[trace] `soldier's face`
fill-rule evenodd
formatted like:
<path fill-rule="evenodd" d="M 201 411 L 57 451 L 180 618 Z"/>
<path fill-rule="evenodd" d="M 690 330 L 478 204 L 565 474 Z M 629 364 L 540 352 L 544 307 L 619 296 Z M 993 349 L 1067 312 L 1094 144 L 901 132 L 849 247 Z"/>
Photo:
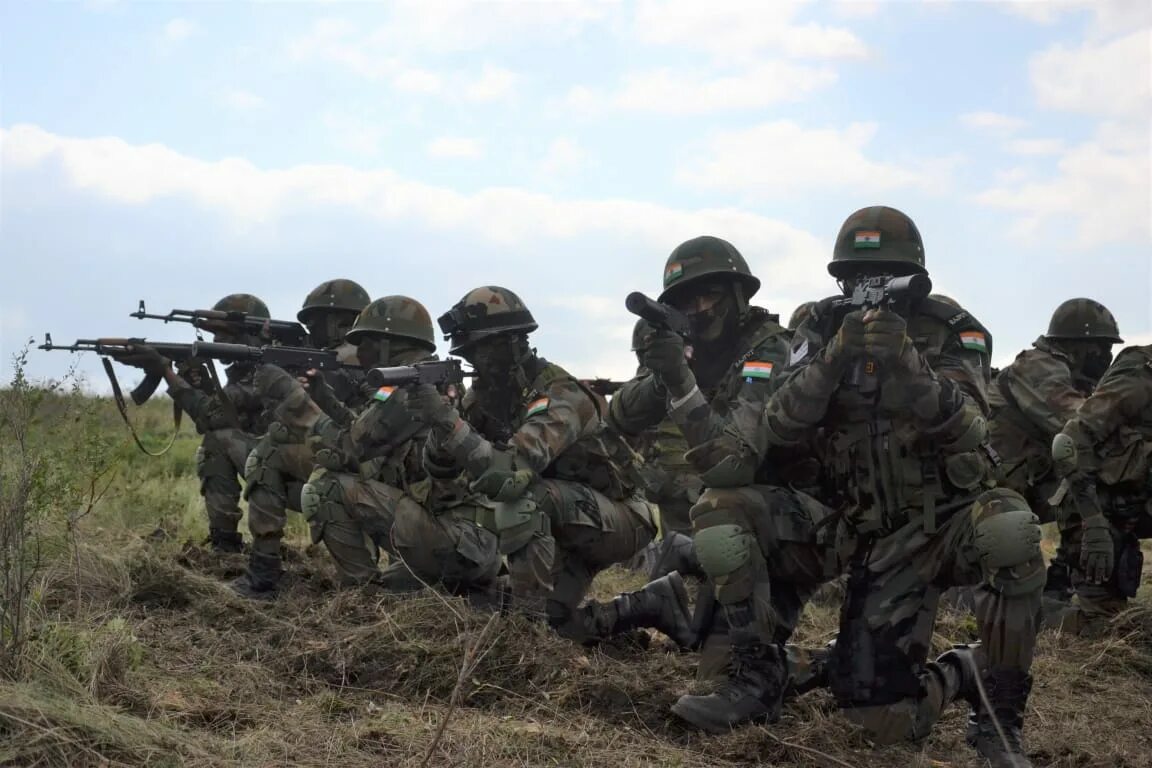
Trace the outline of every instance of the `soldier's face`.
<path fill-rule="evenodd" d="M 728 321 L 734 314 L 734 299 L 730 285 L 719 282 L 703 284 L 698 290 L 671 298 L 670 303 L 689 318 L 692 324 L 692 337 L 699 341 L 713 341 L 721 337 L 730 325 Z"/>
<path fill-rule="evenodd" d="M 335 346 L 342 342 L 345 336 L 355 323 L 357 313 L 342 311 L 316 312 L 307 326 L 312 343 L 321 348 L 327 348 Z"/>
<path fill-rule="evenodd" d="M 362 367 L 367 368 L 376 367 L 386 364 L 387 350 L 387 341 L 373 336 L 362 336 L 356 347 L 356 356 Z"/>
<path fill-rule="evenodd" d="M 512 336 L 496 335 L 478 341 L 466 350 L 461 352 L 461 356 L 472 364 L 477 374 L 482 377 L 497 377 L 506 376 L 516 362 Z"/>
<path fill-rule="evenodd" d="M 1104 340 L 1087 339 L 1073 342 L 1070 355 L 1084 377 L 1095 382 L 1100 380 L 1111 364 L 1113 359 L 1112 349 L 1114 345 L 1110 342 Z"/>

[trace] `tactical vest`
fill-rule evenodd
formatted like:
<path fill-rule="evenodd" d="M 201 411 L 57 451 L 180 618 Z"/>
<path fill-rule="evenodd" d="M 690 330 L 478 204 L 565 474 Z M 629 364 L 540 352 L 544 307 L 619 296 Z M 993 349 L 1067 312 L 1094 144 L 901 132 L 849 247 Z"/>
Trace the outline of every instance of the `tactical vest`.
<path fill-rule="evenodd" d="M 1150 473 L 1152 469 L 1152 404 L 1148 404 L 1138 417 L 1120 427 L 1112 435 L 1102 436 L 1103 440 L 1096 448 L 1100 460 L 1097 481 L 1107 487 L 1109 492 L 1116 495 L 1146 498 L 1150 495 Z M 1130 347 L 1121 351 L 1103 380 L 1112 380 L 1119 377 L 1139 377 L 1145 380 L 1136 384 L 1152 388 L 1152 347 Z"/>

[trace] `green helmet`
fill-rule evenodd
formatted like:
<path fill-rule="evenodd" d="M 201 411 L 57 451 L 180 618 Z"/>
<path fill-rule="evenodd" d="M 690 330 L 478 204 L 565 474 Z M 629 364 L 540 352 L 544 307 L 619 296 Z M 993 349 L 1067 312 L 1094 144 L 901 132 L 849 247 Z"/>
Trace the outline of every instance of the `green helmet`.
<path fill-rule="evenodd" d="M 477 341 L 497 334 L 517 332 L 526 334 L 536 330 L 538 326 L 531 313 L 517 295 L 508 289 L 497 286 L 485 286 L 471 290 L 446 313 L 437 320 L 445 338 L 451 340 L 450 353 L 455 354 Z"/>
<path fill-rule="evenodd" d="M 434 351 L 436 346 L 431 318 L 425 306 L 414 299 L 404 296 L 388 296 L 373 301 L 359 313 L 353 326 L 345 336 L 345 340 L 352 344 L 359 344 L 363 337 L 370 334 L 379 334 L 408 339 L 427 347 L 429 351 Z"/>
<path fill-rule="evenodd" d="M 810 316 L 817 303 L 813 301 L 803 303 L 796 307 L 789 320 L 787 326 L 788 330 L 794 330 Z"/>
<path fill-rule="evenodd" d="M 213 310 L 227 312 L 241 312 L 253 317 L 270 318 L 270 312 L 265 302 L 253 295 L 244 293 L 229 294 L 221 299 L 214 305 Z"/>
<path fill-rule="evenodd" d="M 913 221 L 901 211 L 885 206 L 873 206 L 858 210 L 844 222 L 837 237 L 832 260 L 828 266 L 829 274 L 839 279 L 853 276 L 858 265 L 879 265 L 899 275 L 926 273 L 922 238 Z"/>
<path fill-rule="evenodd" d="M 959 302 L 947 295 L 938 293 L 930 293 L 928 298 L 948 305 L 958 310 L 964 309 Z"/>
<path fill-rule="evenodd" d="M 1118 325 L 1112 313 L 1097 301 L 1086 298 L 1075 298 L 1063 302 L 1053 313 L 1046 336 L 1050 339 L 1101 339 L 1117 343 L 1124 343 L 1119 334 Z"/>
<path fill-rule="evenodd" d="M 345 279 L 336 279 L 322 283 L 312 290 L 305 299 L 302 308 L 296 316 L 301 323 L 308 324 L 310 317 L 314 312 L 324 310 L 340 310 L 360 313 L 370 302 L 370 297 L 363 287 L 353 281 Z"/>
<path fill-rule="evenodd" d="M 673 251 L 666 261 L 663 280 L 663 289 L 658 301 L 666 302 L 672 294 L 681 291 L 685 286 L 707 279 L 713 279 L 720 276 L 731 278 L 739 282 L 745 288 L 743 297 L 746 301 L 757 292 L 760 286 L 760 280 L 752 275 L 745 259 L 730 242 L 713 236 L 700 236 L 684 242 Z"/>

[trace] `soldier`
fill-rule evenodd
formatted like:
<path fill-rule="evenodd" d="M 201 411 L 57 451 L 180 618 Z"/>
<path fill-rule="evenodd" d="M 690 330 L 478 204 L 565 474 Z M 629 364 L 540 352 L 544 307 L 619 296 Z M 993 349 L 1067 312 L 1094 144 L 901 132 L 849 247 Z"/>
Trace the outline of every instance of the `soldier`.
<path fill-rule="evenodd" d="M 281 543 L 287 520 L 287 509 L 300 510 L 300 493 L 311 472 L 313 464 L 311 451 L 305 444 L 303 430 L 289 428 L 274 419 L 248 456 L 245 465 L 245 497 L 248 502 L 248 521 L 252 542 L 247 572 L 232 582 L 232 588 L 241 595 L 254 599 L 272 599 L 283 573 Z M 351 362 L 351 351 L 344 338 L 359 313 L 370 301 L 368 294 L 358 283 L 344 278 L 323 282 L 308 294 L 296 318 L 308 328 L 310 344 L 319 349 L 338 350 Z M 350 370 L 324 372 L 323 379 L 329 385 L 321 391 L 336 403 L 351 400 L 360 395 Z"/>
<path fill-rule="evenodd" d="M 1152 344 L 1124 348 L 1093 390 L 1053 442 L 1053 458 L 1058 474 L 1068 476 L 1072 489 L 1071 497 L 1058 507 L 1060 529 L 1069 533 L 1065 543 L 1078 603 L 1062 615 L 1062 626 L 1072 631 L 1096 631 L 1124 608 L 1139 588 L 1143 563 L 1140 540 L 1152 538 L 1152 523 L 1149 460 L 1152 444 Z M 1106 337 L 1096 350 L 1097 366 L 1102 364 L 1107 345 Z"/>
<path fill-rule="evenodd" d="M 787 328 L 794 331 L 799 328 L 802 323 L 808 318 L 817 302 L 813 301 L 809 301 L 798 305 L 793 312 L 787 324 Z"/>
<path fill-rule="evenodd" d="M 991 412 L 989 435 L 993 447 L 1001 458 L 1004 484 L 1024 496 L 1043 523 L 1053 522 L 1055 516 L 1048 502 L 1060 485 L 1051 463 L 1052 439 L 1074 415 L 1111 363 L 1113 344 L 1122 343 L 1116 321 L 1107 308 L 1092 299 L 1078 298 L 1065 301 L 1053 312 L 1047 333 L 1036 340 L 1031 348 L 1019 353 L 1012 364 L 1000 371 L 989 393 Z M 1067 603 L 1072 593 L 1071 573 L 1067 553 L 1069 532 L 1061 529 L 1061 544 L 1048 568 L 1044 598 Z"/>
<path fill-rule="evenodd" d="M 772 396 L 754 443 L 741 448 L 746 456 L 801 445 L 819 435 L 829 487 L 820 500 L 790 487 L 711 483 L 692 513 L 700 562 L 716 585 L 716 597 L 730 624 L 734 661 L 726 684 L 713 694 L 682 696 L 672 711 L 700 728 L 721 732 L 746 721 L 778 719 L 787 676 L 784 647 L 806 601 L 819 585 L 843 571 L 849 572 L 848 594 L 827 675 L 838 704 L 879 743 L 925 738 L 945 705 L 963 694 L 974 704 L 969 740 L 994 766 L 1028 766 L 1020 741 L 1044 575 L 1038 522 L 1024 499 L 1011 490 L 991 488 L 992 462 L 986 448 L 985 393 L 986 332 L 968 313 L 929 299 L 910 302 L 903 315 L 886 308 L 863 311 L 839 296 L 820 302 L 799 332 L 794 349 L 796 365 Z M 840 230 L 829 269 L 848 296 L 863 278 L 925 274 L 922 239 L 911 219 L 895 209 L 871 206 L 851 215 Z M 926 664 L 941 588 L 980 582 L 976 614 L 983 644 L 975 651 L 961 646 Z M 992 709 L 977 704 L 978 675 Z"/>
<path fill-rule="evenodd" d="M 203 438 L 196 454 L 196 467 L 209 521 L 209 540 L 214 551 L 240 553 L 244 542 L 238 528 L 242 513 L 239 507 L 241 488 L 238 476 L 243 473 L 246 457 L 267 426 L 263 406 L 255 392 L 253 382 L 254 367 L 248 364 L 234 364 L 225 368 L 226 382 L 218 393 L 211 385 L 212 379 L 205 368 L 199 367 L 178 373 L 172 369 L 172 364 L 152 347 L 140 345 L 130 354 L 117 357 L 118 361 L 164 377 L 172 400 L 192 419 Z M 269 310 L 262 300 L 249 294 L 232 294 L 215 303 L 213 310 L 245 313 L 254 317 L 270 318 Z M 259 345 L 260 339 L 236 330 L 234 326 L 212 322 L 203 326 L 214 333 L 214 342 Z"/>
<path fill-rule="evenodd" d="M 495 535 L 476 524 L 477 507 L 469 502 L 476 497 L 458 483 L 428 478 L 422 466 L 422 447 L 427 433 L 405 408 L 406 390 L 388 386 L 379 388 L 359 411 L 338 404 L 326 415 L 312 399 L 328 385 L 320 379 L 305 392 L 296 380 L 276 368 L 264 367 L 258 376 L 261 388 L 280 403 L 275 414 L 296 429 L 304 429 L 317 466 L 302 491 L 302 505 L 315 543 L 324 542 L 345 585 L 372 584 L 391 591 L 413 590 L 439 583 L 456 592 L 488 592 L 494 587 L 501 564 Z M 435 342 L 431 320 L 423 304 L 406 296 L 388 296 L 368 304 L 345 336 L 362 368 L 411 365 L 434 358 Z M 378 566 L 381 550 L 389 553 L 389 564 L 382 572 Z"/>
<path fill-rule="evenodd" d="M 476 377 L 457 414 L 429 384 L 416 387 L 407 400 L 432 430 L 425 447 L 425 463 L 432 477 L 450 479 L 464 475 L 473 490 L 492 499 L 484 524 L 499 535 L 500 548 L 507 556 L 514 604 L 530 615 L 543 616 L 564 635 L 585 642 L 644 626 L 655 627 L 684 646 L 692 641 L 685 586 L 677 573 L 606 603 L 593 602 L 579 607 L 596 574 L 613 563 L 622 562 L 650 542 L 655 532 L 652 508 L 640 496 L 634 454 L 620 437 L 607 428 L 605 400 L 559 367 L 538 356 L 527 340 L 538 324 L 516 293 L 491 285 L 472 290 L 438 321 L 456 353 L 473 365 Z"/>

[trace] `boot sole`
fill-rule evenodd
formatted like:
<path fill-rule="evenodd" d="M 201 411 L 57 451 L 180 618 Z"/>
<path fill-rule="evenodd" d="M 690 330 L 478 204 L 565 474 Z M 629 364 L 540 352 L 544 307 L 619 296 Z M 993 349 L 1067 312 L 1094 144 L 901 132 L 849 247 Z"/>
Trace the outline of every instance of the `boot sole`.
<path fill-rule="evenodd" d="M 692 705 L 684 705 L 680 700 L 671 706 L 671 711 L 678 717 L 699 729 L 717 735 L 726 734 L 744 725 L 761 724 L 769 724 L 779 719 L 772 717 L 770 712 L 765 712 L 734 723 L 712 719 L 706 710 L 702 710 Z"/>

